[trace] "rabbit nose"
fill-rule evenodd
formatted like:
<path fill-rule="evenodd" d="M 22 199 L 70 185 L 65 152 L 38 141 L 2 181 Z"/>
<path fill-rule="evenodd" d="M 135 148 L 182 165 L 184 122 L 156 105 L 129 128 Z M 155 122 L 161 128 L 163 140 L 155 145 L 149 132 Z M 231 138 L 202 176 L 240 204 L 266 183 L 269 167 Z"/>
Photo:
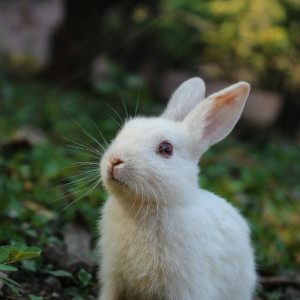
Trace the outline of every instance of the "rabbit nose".
<path fill-rule="evenodd" d="M 118 158 L 115 158 L 110 161 L 111 165 L 108 167 L 108 171 L 109 175 L 113 177 L 114 175 L 116 165 L 117 166 L 123 163 L 124 161 Z"/>

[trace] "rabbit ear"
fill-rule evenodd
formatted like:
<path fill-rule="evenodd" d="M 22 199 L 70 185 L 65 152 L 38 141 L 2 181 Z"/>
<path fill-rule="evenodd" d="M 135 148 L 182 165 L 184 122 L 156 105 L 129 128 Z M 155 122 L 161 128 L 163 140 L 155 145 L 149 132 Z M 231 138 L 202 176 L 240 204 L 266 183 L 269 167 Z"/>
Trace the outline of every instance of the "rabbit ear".
<path fill-rule="evenodd" d="M 191 110 L 194 109 L 199 102 L 204 99 L 205 95 L 205 86 L 204 81 L 200 78 L 195 77 L 190 79 L 186 81 L 178 87 L 172 96 L 168 104 L 166 109 L 162 115 L 162 117 L 170 119 L 176 121 L 182 121 Z"/>
<path fill-rule="evenodd" d="M 188 126 L 191 133 L 197 142 L 198 146 L 196 152 L 198 156 L 203 154 L 210 146 L 225 138 L 231 131 L 237 122 L 241 114 L 250 90 L 250 85 L 245 82 L 239 82 L 217 93 L 213 94 L 196 106 L 186 117 L 183 122 Z"/>

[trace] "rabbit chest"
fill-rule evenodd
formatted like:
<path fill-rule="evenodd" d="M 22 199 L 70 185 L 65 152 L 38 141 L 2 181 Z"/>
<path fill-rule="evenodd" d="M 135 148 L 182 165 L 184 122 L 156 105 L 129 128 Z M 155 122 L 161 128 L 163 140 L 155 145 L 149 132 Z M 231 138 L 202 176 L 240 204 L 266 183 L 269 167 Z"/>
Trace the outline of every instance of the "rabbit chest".
<path fill-rule="evenodd" d="M 102 233 L 100 245 L 103 257 L 103 269 L 111 271 L 129 295 L 131 295 L 130 299 L 167 299 L 166 295 L 170 295 L 170 289 L 174 288 L 179 282 L 183 283 L 187 286 L 193 283 L 190 281 L 193 271 L 194 265 L 194 258 L 192 248 L 175 228 L 173 228 L 170 213 L 167 212 L 162 219 L 155 219 L 157 215 L 149 216 L 153 218 L 151 223 L 145 216 L 145 221 L 133 220 L 124 215 L 120 209 L 113 203 L 108 203 L 103 212 L 103 217 L 101 229 Z"/>

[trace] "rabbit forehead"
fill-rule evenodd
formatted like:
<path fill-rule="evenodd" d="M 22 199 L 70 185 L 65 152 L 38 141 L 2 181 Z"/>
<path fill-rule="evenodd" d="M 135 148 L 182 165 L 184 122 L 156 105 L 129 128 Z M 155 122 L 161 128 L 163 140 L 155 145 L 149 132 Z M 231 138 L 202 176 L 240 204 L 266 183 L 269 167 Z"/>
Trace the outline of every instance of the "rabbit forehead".
<path fill-rule="evenodd" d="M 188 128 L 184 124 L 166 119 L 151 117 L 153 118 L 139 117 L 140 118 L 135 118 L 128 121 L 127 122 L 116 138 L 115 143 L 121 146 L 127 144 L 131 145 L 133 148 L 135 144 L 142 145 L 156 145 L 156 143 L 165 140 L 175 143 L 182 144 L 190 141 L 190 138 Z"/>

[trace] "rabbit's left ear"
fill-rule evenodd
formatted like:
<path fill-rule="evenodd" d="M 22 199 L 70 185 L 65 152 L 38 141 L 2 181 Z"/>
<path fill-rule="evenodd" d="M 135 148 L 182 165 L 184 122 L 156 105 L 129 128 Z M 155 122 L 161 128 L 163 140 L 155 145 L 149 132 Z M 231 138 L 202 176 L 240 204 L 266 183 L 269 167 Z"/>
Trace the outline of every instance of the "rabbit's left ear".
<path fill-rule="evenodd" d="M 205 86 L 204 81 L 200 78 L 196 77 L 188 80 L 181 84 L 176 90 L 172 96 L 168 104 L 166 109 L 162 115 L 162 117 L 170 119 L 176 121 L 182 121 L 190 111 L 192 111 L 200 101 L 204 99 L 205 95 Z"/>
<path fill-rule="evenodd" d="M 195 154 L 199 157 L 212 145 L 224 139 L 231 131 L 237 122 L 242 112 L 250 90 L 250 85 L 245 82 L 239 82 L 217 93 L 213 94 L 203 101 L 198 104 L 187 116 L 183 121 L 188 127 L 196 143 Z"/>

